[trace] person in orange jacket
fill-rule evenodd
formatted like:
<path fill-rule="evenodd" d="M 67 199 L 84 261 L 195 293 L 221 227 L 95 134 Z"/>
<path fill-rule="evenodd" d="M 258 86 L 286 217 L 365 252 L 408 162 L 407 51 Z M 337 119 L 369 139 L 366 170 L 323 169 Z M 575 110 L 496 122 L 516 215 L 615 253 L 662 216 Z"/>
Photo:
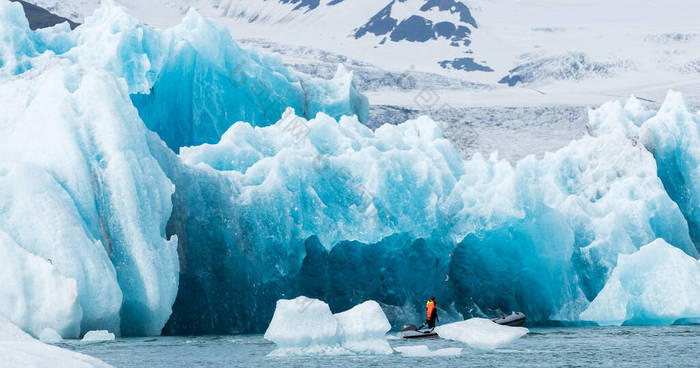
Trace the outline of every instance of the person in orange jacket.
<path fill-rule="evenodd" d="M 427 319 L 426 322 L 431 329 L 435 327 L 435 322 L 439 321 L 436 304 L 435 301 L 435 296 L 431 296 L 429 301 L 426 304 Z"/>

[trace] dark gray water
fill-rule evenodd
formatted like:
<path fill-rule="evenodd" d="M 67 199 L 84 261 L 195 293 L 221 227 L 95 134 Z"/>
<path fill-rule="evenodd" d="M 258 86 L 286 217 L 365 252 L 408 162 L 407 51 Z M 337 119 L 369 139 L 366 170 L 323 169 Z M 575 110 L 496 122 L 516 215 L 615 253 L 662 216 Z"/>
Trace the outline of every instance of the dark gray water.
<path fill-rule="evenodd" d="M 700 367 L 700 326 L 672 326 L 668 327 L 633 327 L 605 328 L 591 327 L 531 329 L 529 334 L 504 348 L 491 351 L 477 351 L 455 342 L 438 339 L 429 339 L 421 341 L 390 339 L 392 347 L 411 345 L 428 345 L 431 350 L 449 347 L 465 347 L 460 356 L 448 357 L 405 357 L 398 353 L 386 356 L 331 356 L 309 357 L 266 357 L 276 346 L 257 335 L 134 338 L 120 339 L 110 342 L 84 344 L 77 341 L 69 341 L 60 345 L 98 358 L 117 367 L 146 367 L 151 368 L 168 367 L 249 367 L 266 366 L 287 367 L 396 367 L 417 364 L 430 364 L 431 368 L 461 366 L 476 367 L 511 366 L 530 367 L 558 367 L 562 366 L 583 367 L 595 366 L 616 367 Z"/>

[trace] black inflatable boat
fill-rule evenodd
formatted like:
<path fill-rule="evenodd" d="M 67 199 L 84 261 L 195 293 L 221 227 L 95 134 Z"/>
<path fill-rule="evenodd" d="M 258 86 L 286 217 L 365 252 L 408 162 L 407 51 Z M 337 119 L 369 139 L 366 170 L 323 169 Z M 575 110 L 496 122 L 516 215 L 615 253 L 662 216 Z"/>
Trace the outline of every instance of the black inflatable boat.
<path fill-rule="evenodd" d="M 404 338 L 419 338 L 434 337 L 438 334 L 432 329 L 424 329 L 420 330 L 413 324 L 405 324 L 400 331 L 399 335 Z"/>
<path fill-rule="evenodd" d="M 501 325 L 512 326 L 521 326 L 526 322 L 526 317 L 524 313 L 520 312 L 513 312 L 509 315 L 505 315 L 491 320 L 496 323 Z"/>

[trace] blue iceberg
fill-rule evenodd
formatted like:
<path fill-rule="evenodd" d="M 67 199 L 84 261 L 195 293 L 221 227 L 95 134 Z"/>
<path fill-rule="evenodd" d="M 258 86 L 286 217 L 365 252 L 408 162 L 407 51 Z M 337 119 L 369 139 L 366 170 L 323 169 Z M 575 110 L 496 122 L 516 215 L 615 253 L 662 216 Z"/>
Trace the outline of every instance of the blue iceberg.
<path fill-rule="evenodd" d="M 31 254 L 21 256 L 45 272 L 33 273 L 29 269 L 13 276 L 18 288 L 14 298 L 2 298 L 0 310 L 6 314 L 25 303 L 36 327 L 30 329 L 16 318 L 12 320 L 36 335 L 45 327 L 53 328 L 65 337 L 75 337 L 89 329 L 106 329 L 127 334 L 158 334 L 171 313 L 171 304 L 176 296 L 178 268 L 175 238 L 165 239 L 165 226 L 171 214 L 171 196 L 175 188 L 150 153 L 147 143 L 148 132 L 131 104 L 124 83 L 107 72 L 59 63 L 42 67 L 41 73 L 29 72 L 0 84 L 0 97 L 8 107 L 0 120 L 0 213 L 0 232 L 6 234 L 1 241 Z M 37 312 L 34 308 L 51 310 L 67 304 L 71 298 L 77 300 L 70 317 L 54 318 L 52 313 Z M 64 287 L 53 289 L 46 283 L 46 289 L 31 285 L 44 283 L 36 278 L 52 276 L 54 284 L 67 277 L 74 285 L 72 293 Z M 51 300 L 63 291 L 60 304 Z"/>
<path fill-rule="evenodd" d="M 0 1 L 0 93 L 4 105 L 0 126 L 0 214 L 0 241 L 15 266 L 4 268 L 2 278 L 8 282 L 0 301 L 0 312 L 37 337 L 44 328 L 54 329 L 64 337 L 77 337 L 90 330 L 103 329 L 127 335 L 157 335 L 169 318 L 178 287 L 179 267 L 176 236 L 166 235 L 166 225 L 171 216 L 174 186 L 155 157 L 158 152 L 171 152 L 162 142 L 177 152 L 180 146 L 219 140 L 219 135 L 240 118 L 262 126 L 276 121 L 289 105 L 310 115 L 322 111 L 335 116 L 355 114 L 366 120 L 368 101 L 353 88 L 352 74 L 340 67 L 335 79 L 327 81 L 306 77 L 282 66 L 278 59 L 238 48 L 224 28 L 191 11 L 180 26 L 161 31 L 140 24 L 109 1 L 74 32 L 66 24 L 31 32 L 19 4 Z M 203 108 L 188 115 L 175 108 Z"/>
<path fill-rule="evenodd" d="M 273 317 L 275 301 L 304 295 L 326 301 L 332 310 L 346 310 L 367 300 L 376 300 L 394 324 L 422 319 L 424 297 L 436 294 L 441 315 L 457 319 L 488 316 L 519 309 L 535 322 L 579 322 L 595 301 L 610 298 L 605 290 L 620 260 L 660 237 L 690 259 L 698 259 L 699 116 L 688 111 L 680 95 L 671 91 L 659 112 L 647 111 L 634 97 L 625 104 L 610 102 L 589 113 L 590 134 L 540 158 L 531 156 L 513 164 L 494 155 L 463 160 L 444 135 L 440 124 L 425 117 L 372 130 L 366 126 L 367 100 L 354 87 L 351 74 L 341 66 L 332 81 L 312 78 L 282 66 L 278 59 L 237 47 L 223 27 L 191 10 L 180 25 L 163 31 L 142 25 L 109 1 L 74 32 L 66 24 L 31 32 L 18 4 L 0 0 L 0 211 L 0 248 L 9 266 L 1 268 L 0 314 L 36 337 L 47 327 L 66 337 L 77 337 L 92 329 L 132 335 L 262 332 Z M 636 323 L 667 323 L 673 316 L 658 320 L 639 313 Z"/>
<path fill-rule="evenodd" d="M 325 114 L 308 121 L 288 111 L 277 124 L 261 128 L 243 123 L 233 125 L 217 144 L 183 148 L 179 157 L 190 171 L 200 170 L 202 179 L 175 186 L 192 188 L 174 196 L 174 214 L 169 224 L 172 233 L 180 236 L 180 248 L 190 270 L 181 274 L 180 296 L 166 330 L 178 334 L 193 328 L 200 332 L 226 327 L 234 331 L 256 331 L 258 324 L 270 319 L 270 295 L 307 295 L 325 299 L 334 310 L 346 309 L 369 298 L 391 306 L 412 308 L 417 316 L 423 296 L 437 293 L 442 305 L 466 316 L 520 309 L 536 321 L 578 321 L 578 317 L 603 287 L 620 254 L 630 254 L 660 236 L 692 256 L 698 256 L 682 212 L 667 193 L 658 175 L 654 155 L 619 130 L 583 138 L 541 159 L 529 157 L 513 165 L 494 156 L 463 161 L 442 134 L 440 126 L 427 117 L 371 131 L 355 118 L 345 117 L 337 122 Z M 214 325 L 211 315 L 196 313 L 204 308 L 221 310 Z M 239 302 L 226 296 L 230 292 L 248 296 Z M 252 303 L 254 313 L 245 314 L 244 303 Z M 601 110 L 591 116 L 599 124 Z M 201 273 L 201 267 L 218 272 Z"/>

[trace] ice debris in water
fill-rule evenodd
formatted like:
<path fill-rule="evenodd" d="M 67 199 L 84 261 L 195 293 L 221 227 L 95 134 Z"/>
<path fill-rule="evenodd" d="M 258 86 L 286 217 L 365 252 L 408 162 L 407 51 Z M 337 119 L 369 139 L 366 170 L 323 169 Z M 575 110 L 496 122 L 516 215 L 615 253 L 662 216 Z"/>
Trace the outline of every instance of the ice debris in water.
<path fill-rule="evenodd" d="M 4 316 L 0 315 L 0 364 L 4 367 L 23 367 L 32 368 L 57 367 L 86 368 L 90 367 L 97 368 L 107 368 L 111 366 L 95 358 L 51 345 L 46 344 L 35 339 L 8 320 Z"/>
<path fill-rule="evenodd" d="M 301 296 L 291 300 L 278 300 L 272 320 L 264 336 L 265 339 L 275 342 L 277 349 L 270 355 L 313 355 L 362 354 L 391 354 L 392 350 L 385 337 L 391 327 L 378 303 L 371 301 L 367 301 L 344 312 L 332 314 L 327 304 L 319 300 Z"/>
<path fill-rule="evenodd" d="M 522 327 L 514 327 L 499 325 L 488 319 L 480 318 L 472 318 L 467 320 L 443 325 L 435 327 L 435 330 L 441 338 L 463 342 L 471 347 L 479 349 L 496 349 L 507 345 L 525 335 L 530 331 L 526 328 Z"/>
<path fill-rule="evenodd" d="M 106 330 L 94 330 L 86 333 L 81 341 L 86 342 L 91 342 L 112 341 L 115 339 L 115 334 L 112 333 Z"/>
<path fill-rule="evenodd" d="M 422 357 L 445 356 L 459 356 L 463 349 L 461 348 L 445 348 L 433 350 L 432 351 L 425 345 L 416 345 L 414 346 L 403 346 L 395 347 L 394 350 L 400 353 L 406 357 Z"/>
<path fill-rule="evenodd" d="M 680 319 L 690 320 L 700 317 L 700 262 L 672 246 L 662 239 L 657 239 L 631 255 L 620 255 L 613 271 L 605 286 L 584 312 L 580 315 L 581 320 L 594 321 L 601 325 L 620 325 L 624 323 L 638 325 L 642 324 L 669 325 Z"/>

